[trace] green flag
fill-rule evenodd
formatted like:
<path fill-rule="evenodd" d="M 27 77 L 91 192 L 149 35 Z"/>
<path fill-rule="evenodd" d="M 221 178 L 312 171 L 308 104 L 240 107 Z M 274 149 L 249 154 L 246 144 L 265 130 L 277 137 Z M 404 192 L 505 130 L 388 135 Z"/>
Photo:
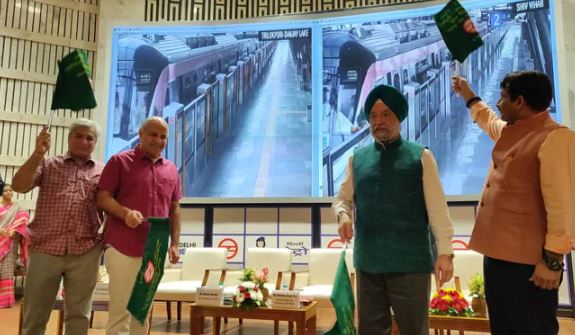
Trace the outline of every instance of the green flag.
<path fill-rule="evenodd" d="M 466 11 L 457 0 L 450 0 L 448 4 L 438 13 L 434 15 L 434 19 L 439 29 L 447 47 L 450 51 L 453 57 L 460 62 L 464 61 L 470 53 L 482 46 L 483 42 L 473 22 Z"/>
<path fill-rule="evenodd" d="M 350 280 L 345 258 L 346 249 L 344 249 L 341 254 L 340 260 L 330 299 L 336 312 L 337 321 L 333 328 L 324 335 L 355 335 L 356 331 L 354 321 L 354 316 L 355 304 Z"/>
<path fill-rule="evenodd" d="M 76 111 L 83 109 L 88 109 L 96 107 L 96 103 L 89 77 L 90 75 L 90 69 L 88 63 L 87 55 L 85 51 L 76 49 L 58 62 L 58 75 L 55 89 L 53 95 L 51 109 L 70 109 Z"/>
<path fill-rule="evenodd" d="M 142 261 L 142 265 L 137 276 L 128 305 L 128 309 L 136 319 L 143 323 L 153 302 L 156 291 L 164 272 L 164 264 L 168 246 L 169 230 L 170 232 L 169 218 L 148 218 L 147 221 L 150 222 L 150 231 L 149 231 Z"/>

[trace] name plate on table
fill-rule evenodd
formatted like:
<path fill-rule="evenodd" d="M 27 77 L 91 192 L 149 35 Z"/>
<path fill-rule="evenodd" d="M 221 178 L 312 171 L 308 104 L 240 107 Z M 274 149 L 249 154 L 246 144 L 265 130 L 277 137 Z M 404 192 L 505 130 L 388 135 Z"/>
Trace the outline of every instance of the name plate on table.
<path fill-rule="evenodd" d="M 299 309 L 300 307 L 300 291 L 279 290 L 273 292 L 272 297 L 272 308 Z"/>
<path fill-rule="evenodd" d="M 196 305 L 200 305 L 219 306 L 223 305 L 224 299 L 223 288 L 216 288 L 198 287 L 196 293 L 196 299 L 195 301 Z"/>
<path fill-rule="evenodd" d="M 93 293 L 92 300 L 95 301 L 109 301 L 109 287 L 108 289 L 109 284 L 107 283 L 101 282 L 97 282 Z"/>
<path fill-rule="evenodd" d="M 108 289 L 109 284 L 107 283 L 101 282 L 97 282 L 93 292 L 92 299 L 93 302 L 105 302 L 109 301 L 109 287 Z M 56 299 L 60 301 L 64 300 L 65 294 L 63 286 L 63 283 L 61 283 L 60 286 Z"/>

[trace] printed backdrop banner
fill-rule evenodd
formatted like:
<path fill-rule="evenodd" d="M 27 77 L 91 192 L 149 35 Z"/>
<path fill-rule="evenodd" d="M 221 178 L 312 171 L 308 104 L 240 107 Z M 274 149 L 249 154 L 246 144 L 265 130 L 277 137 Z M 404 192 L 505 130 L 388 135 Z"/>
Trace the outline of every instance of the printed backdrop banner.
<path fill-rule="evenodd" d="M 141 267 L 137 276 L 130 300 L 128 304 L 128 309 L 136 319 L 143 323 L 153 302 L 158 285 L 163 275 L 165 259 L 168 247 L 168 243 L 170 227 L 170 218 L 148 218 L 147 221 L 150 222 L 150 229 L 147 240 Z"/>

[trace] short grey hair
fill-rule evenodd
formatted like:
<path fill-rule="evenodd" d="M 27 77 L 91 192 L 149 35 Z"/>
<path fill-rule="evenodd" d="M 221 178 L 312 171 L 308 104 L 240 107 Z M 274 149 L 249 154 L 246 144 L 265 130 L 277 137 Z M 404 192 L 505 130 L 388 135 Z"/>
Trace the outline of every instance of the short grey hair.
<path fill-rule="evenodd" d="M 158 116 L 152 116 L 147 118 L 141 123 L 140 130 L 144 129 L 149 123 L 153 121 L 157 121 L 161 123 L 169 129 L 169 127 L 167 123 L 162 117 Z"/>
<path fill-rule="evenodd" d="M 96 139 L 99 138 L 100 132 L 100 126 L 95 122 L 91 120 L 84 118 L 78 118 L 80 119 L 75 119 L 71 124 L 69 128 L 69 133 L 70 135 L 74 133 L 78 128 L 90 128 L 94 133 L 96 137 Z"/>

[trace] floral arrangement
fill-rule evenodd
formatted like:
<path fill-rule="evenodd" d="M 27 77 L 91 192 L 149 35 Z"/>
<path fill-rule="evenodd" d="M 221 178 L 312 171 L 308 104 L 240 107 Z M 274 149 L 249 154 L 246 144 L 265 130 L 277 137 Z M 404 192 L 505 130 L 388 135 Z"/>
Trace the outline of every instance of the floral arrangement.
<path fill-rule="evenodd" d="M 487 309 L 485 297 L 484 278 L 481 274 L 477 273 L 469 280 L 468 286 L 470 291 L 470 295 L 472 298 L 471 302 L 471 306 L 474 312 L 476 317 L 487 317 Z"/>
<path fill-rule="evenodd" d="M 261 288 L 264 288 L 266 283 L 268 283 L 269 279 L 269 269 L 266 267 L 262 269 L 255 272 L 254 279 L 253 281 Z"/>
<path fill-rule="evenodd" d="M 256 271 L 250 268 L 248 268 L 244 269 L 242 277 L 241 276 L 240 281 L 245 282 L 252 282 L 256 283 L 259 287 L 260 288 L 264 288 L 265 284 L 268 283 L 269 279 L 269 269 L 266 267 L 262 269 L 257 271 Z"/>
<path fill-rule="evenodd" d="M 474 314 L 467 301 L 461 293 L 454 289 L 440 289 L 439 291 L 435 292 L 429 306 L 429 313 L 435 315 L 460 316 L 472 317 Z"/>
<path fill-rule="evenodd" d="M 470 296 L 474 298 L 483 298 L 485 297 L 484 284 L 484 279 L 482 275 L 478 273 L 477 273 L 473 275 L 468 284 L 468 287 L 470 291 Z"/>
<path fill-rule="evenodd" d="M 257 271 L 253 269 L 249 268 L 244 269 L 240 281 L 242 282 L 236 289 L 234 296 L 234 307 L 246 308 L 249 309 L 264 306 L 269 294 L 265 285 L 269 279 L 269 271 L 267 267 Z"/>
<path fill-rule="evenodd" d="M 249 268 L 245 268 L 243 271 L 243 273 L 239 280 L 242 282 L 254 281 L 253 280 L 255 275 L 255 271 L 253 269 Z"/>
<path fill-rule="evenodd" d="M 264 305 L 263 296 L 261 290 L 257 284 L 251 281 L 247 281 L 240 284 L 236 289 L 233 300 L 233 306 L 236 307 L 250 309 L 259 307 Z"/>

